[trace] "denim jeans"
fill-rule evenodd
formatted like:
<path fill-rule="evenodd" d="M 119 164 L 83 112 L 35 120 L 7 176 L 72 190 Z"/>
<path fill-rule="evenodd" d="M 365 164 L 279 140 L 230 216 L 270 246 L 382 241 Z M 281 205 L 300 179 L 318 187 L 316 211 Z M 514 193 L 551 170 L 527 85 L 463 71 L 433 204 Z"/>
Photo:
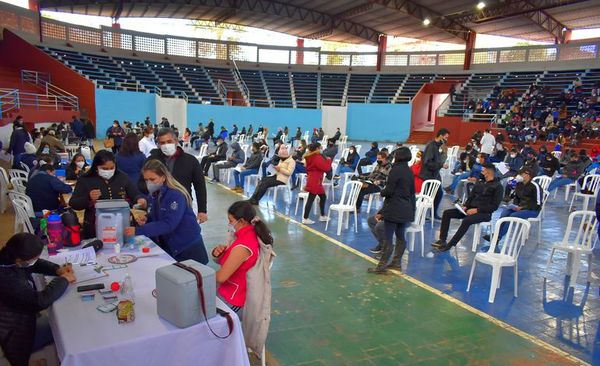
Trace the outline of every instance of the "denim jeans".
<path fill-rule="evenodd" d="M 453 192 L 462 179 L 465 179 L 469 178 L 470 174 L 470 172 L 464 172 L 459 175 L 454 176 L 453 181 L 449 188 Z"/>
<path fill-rule="evenodd" d="M 541 211 L 529 210 L 524 210 L 516 211 L 512 209 L 506 209 L 501 213 L 500 218 L 509 217 L 513 217 L 525 219 L 537 217 Z M 500 241 L 508 231 L 508 225 L 504 222 L 500 227 L 498 241 Z"/>
<path fill-rule="evenodd" d="M 575 180 L 569 178 L 561 177 L 556 179 L 551 182 L 548 188 L 549 193 L 550 192 L 558 188 L 575 182 Z"/>
<path fill-rule="evenodd" d="M 243 170 L 241 173 L 236 170 L 233 171 L 234 175 L 235 182 L 235 186 L 238 187 L 244 188 L 245 178 L 250 175 L 259 173 L 258 172 L 258 168 L 253 168 L 255 169 L 249 169 Z"/>

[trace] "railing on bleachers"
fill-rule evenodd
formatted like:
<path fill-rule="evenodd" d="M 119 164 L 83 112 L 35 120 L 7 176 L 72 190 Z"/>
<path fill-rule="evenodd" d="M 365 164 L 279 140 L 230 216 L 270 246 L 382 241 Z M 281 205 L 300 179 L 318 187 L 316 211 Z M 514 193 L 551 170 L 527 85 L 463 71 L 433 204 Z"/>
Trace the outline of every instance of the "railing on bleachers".
<path fill-rule="evenodd" d="M 199 59 L 219 60 L 226 61 L 231 60 L 253 63 L 295 65 L 297 52 L 303 52 L 304 65 L 339 67 L 345 69 L 349 67 L 375 67 L 377 59 L 377 52 L 340 52 L 324 51 L 319 48 L 304 48 L 266 45 L 206 39 L 198 39 L 121 30 L 109 27 L 93 28 L 43 18 L 39 22 L 37 13 L 5 3 L 0 3 L 0 9 L 3 15 L 0 25 L 16 32 L 36 45 L 40 43 L 38 28 L 40 24 L 43 44 L 79 47 L 101 50 L 109 48 L 132 52 Z M 600 40 L 577 41 L 561 45 L 547 45 L 500 48 L 475 49 L 472 55 L 472 66 L 474 70 L 493 67 L 495 65 L 515 65 L 519 64 L 544 69 L 542 65 L 551 63 L 558 68 L 562 62 L 566 67 L 573 66 L 570 61 L 591 62 L 595 65 L 599 65 Z M 445 51 L 397 52 L 387 52 L 383 63 L 386 70 L 393 71 L 408 67 L 434 66 L 457 71 L 461 70 L 464 62 L 464 50 L 459 50 Z M 428 68 L 427 72 L 437 71 Z"/>

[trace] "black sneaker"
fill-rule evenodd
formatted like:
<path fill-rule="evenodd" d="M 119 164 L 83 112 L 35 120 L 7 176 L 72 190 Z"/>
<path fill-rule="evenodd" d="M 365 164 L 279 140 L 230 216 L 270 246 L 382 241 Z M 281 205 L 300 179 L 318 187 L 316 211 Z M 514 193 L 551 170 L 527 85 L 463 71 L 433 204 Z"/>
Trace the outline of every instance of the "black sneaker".
<path fill-rule="evenodd" d="M 381 246 L 379 245 L 375 246 L 377 247 L 371 248 L 370 247 L 369 251 L 374 254 L 377 254 L 381 252 Z"/>
<path fill-rule="evenodd" d="M 437 248 L 438 252 L 445 252 L 450 250 L 453 246 L 452 245 L 444 244 L 446 245 Z"/>
<path fill-rule="evenodd" d="M 368 273 L 377 274 L 387 274 L 388 272 L 386 267 L 380 267 L 379 266 L 372 268 L 368 268 L 367 271 Z"/>
<path fill-rule="evenodd" d="M 488 242 L 492 241 L 491 240 L 490 235 L 487 234 L 483 236 L 483 239 Z"/>
<path fill-rule="evenodd" d="M 443 247 L 447 245 L 446 241 L 440 239 L 430 245 L 435 248 L 439 248 Z"/>

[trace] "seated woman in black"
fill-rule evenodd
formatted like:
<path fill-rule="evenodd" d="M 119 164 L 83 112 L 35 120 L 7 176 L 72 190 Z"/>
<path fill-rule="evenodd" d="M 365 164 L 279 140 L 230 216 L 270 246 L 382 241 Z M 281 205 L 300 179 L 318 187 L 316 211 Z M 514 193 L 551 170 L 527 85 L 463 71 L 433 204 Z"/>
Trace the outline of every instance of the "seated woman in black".
<path fill-rule="evenodd" d="M 83 238 L 92 238 L 96 236 L 95 227 L 95 204 L 98 200 L 121 199 L 127 200 L 131 205 L 136 203 L 145 208 L 147 204 L 146 200 L 138 191 L 136 185 L 132 183 L 126 174 L 117 169 L 115 158 L 112 152 L 105 150 L 101 150 L 96 153 L 92 165 L 87 173 L 78 180 L 75 190 L 68 204 L 75 210 L 85 210 L 83 228 Z"/>
<path fill-rule="evenodd" d="M 88 169 L 89 166 L 86 161 L 85 157 L 80 153 L 76 153 L 73 157 L 70 163 L 66 169 L 66 180 L 78 180 L 82 176 L 83 176 Z"/>
<path fill-rule="evenodd" d="M 70 283 L 74 283 L 76 279 L 70 266 L 60 266 L 40 258 L 44 245 L 40 238 L 32 234 L 26 233 L 19 233 L 11 237 L 0 251 L 0 346 L 7 360 L 14 366 L 27 366 L 31 353 L 40 349 L 52 342 L 52 335 L 49 325 L 47 316 L 37 314 L 42 310 L 46 309 L 64 293 Z M 37 290 L 32 277 L 32 272 L 50 276 L 57 276 L 42 291 Z"/>

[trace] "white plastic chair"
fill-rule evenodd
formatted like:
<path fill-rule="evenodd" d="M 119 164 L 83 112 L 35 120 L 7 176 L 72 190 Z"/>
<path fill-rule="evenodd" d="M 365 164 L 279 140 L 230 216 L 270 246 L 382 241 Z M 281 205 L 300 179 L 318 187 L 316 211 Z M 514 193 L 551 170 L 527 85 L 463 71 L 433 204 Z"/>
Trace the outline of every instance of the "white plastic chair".
<path fill-rule="evenodd" d="M 587 210 L 590 199 L 595 199 L 598 189 L 600 185 L 600 174 L 592 174 L 584 177 L 583 183 L 580 191 L 574 192 L 569 208 L 569 212 L 572 209 L 575 199 L 579 197 L 583 198 L 583 210 Z M 590 191 L 593 193 L 583 193 L 584 190 Z"/>
<path fill-rule="evenodd" d="M 262 166 L 266 158 L 264 156 L 258 168 L 258 172 L 254 174 L 247 175 L 245 178 L 244 187 L 247 188 L 252 181 L 254 181 L 254 185 L 258 185 L 259 180 L 262 176 Z"/>
<path fill-rule="evenodd" d="M 540 175 L 542 176 L 537 176 L 533 178 L 532 179 L 533 182 L 538 184 L 543 190 L 547 191 L 552 179 L 551 177 L 544 175 Z"/>
<path fill-rule="evenodd" d="M 513 217 L 506 217 L 498 220 L 495 225 L 493 237 L 488 251 L 484 253 L 477 253 L 474 258 L 470 274 L 467 289 L 469 293 L 471 284 L 477 262 L 492 266 L 492 271 L 490 291 L 488 301 L 490 303 L 494 303 L 496 291 L 500 286 L 501 280 L 501 272 L 504 267 L 514 267 L 514 296 L 518 297 L 518 257 L 528 235 L 530 224 L 527 220 Z M 500 227 L 504 222 L 508 225 L 508 230 L 504 238 L 504 243 L 499 254 L 494 252 L 497 245 Z"/>
<path fill-rule="evenodd" d="M 358 224 L 356 204 L 360 190 L 362 186 L 362 182 L 354 181 L 349 181 L 344 184 L 342 194 L 338 204 L 332 204 L 329 208 L 327 217 L 328 217 L 326 224 L 325 230 L 327 230 L 330 220 L 332 211 L 338 211 L 338 219 L 337 236 L 341 234 L 342 225 L 345 216 L 345 227 L 348 228 L 349 215 L 352 211 L 354 213 L 355 225 L 354 231 L 357 232 Z"/>
<path fill-rule="evenodd" d="M 591 279 L 591 261 L 593 245 L 597 237 L 596 227 L 597 223 L 596 216 L 594 211 L 574 211 L 569 216 L 567 226 L 562 242 L 556 243 L 552 246 L 551 252 L 547 262 L 545 278 L 546 277 L 556 249 L 568 253 L 567 266 L 567 275 L 570 275 L 570 281 L 569 286 L 574 287 L 579 273 L 580 261 L 581 255 L 587 255 L 588 269 L 587 282 L 589 283 Z M 575 236 L 571 242 L 570 238 L 574 232 Z M 575 222 L 577 222 L 577 226 L 573 227 Z"/>
<path fill-rule="evenodd" d="M 73 156 L 79 152 L 80 147 L 77 145 L 66 145 L 65 147 L 65 151 L 68 153 L 69 159 L 72 159 Z"/>
<path fill-rule="evenodd" d="M 300 192 L 298 193 L 294 213 L 296 216 L 299 205 L 299 201 L 302 200 L 303 204 L 302 217 L 304 217 L 305 209 L 309 193 L 303 190 L 306 184 L 306 180 L 307 176 L 305 172 L 297 174 L 299 181 Z M 313 205 L 314 213 L 317 214 L 317 203 L 321 199 L 316 195 L 315 204 Z"/>
<path fill-rule="evenodd" d="M 383 200 L 381 196 L 380 192 L 376 192 L 368 195 L 369 197 L 367 207 L 367 211 L 365 212 L 369 213 L 373 204 L 373 201 L 375 201 L 375 204 L 379 206 L 382 204 Z"/>
<path fill-rule="evenodd" d="M 362 148 L 362 145 L 355 145 L 356 151 L 356 153 L 360 155 L 360 152 Z"/>
<path fill-rule="evenodd" d="M 422 185 L 421 194 L 428 196 L 431 199 L 429 208 L 431 211 L 431 226 L 433 229 L 434 223 L 435 212 L 434 203 L 435 197 L 439 189 L 440 189 L 441 183 L 439 180 L 430 179 L 424 181 Z"/>
<path fill-rule="evenodd" d="M 23 232 L 34 233 L 34 229 L 30 219 L 35 217 L 35 212 L 34 214 L 32 203 L 29 197 L 24 194 L 22 194 L 15 192 L 10 192 L 9 195 L 11 199 L 15 213 L 14 233 Z"/>
<path fill-rule="evenodd" d="M 200 148 L 199 152 L 197 156 L 197 158 L 199 161 L 204 157 L 207 155 L 208 148 L 208 144 L 204 143 L 203 143 Z"/>
<path fill-rule="evenodd" d="M 430 197 L 420 194 L 416 196 L 416 208 L 414 220 L 412 224 L 406 228 L 406 234 L 410 234 L 409 251 L 414 252 L 414 247 L 416 235 L 418 233 L 420 234 L 421 246 L 421 256 L 424 257 L 424 227 L 427 209 L 430 205 L 431 201 Z"/>
<path fill-rule="evenodd" d="M 238 167 L 243 166 L 243 164 L 245 164 L 247 157 L 246 151 L 242 149 L 244 156 L 243 162 L 234 167 L 223 169 L 219 169 L 220 174 L 225 174 L 226 176 L 226 181 L 228 184 L 230 183 L 233 170 Z"/>
<path fill-rule="evenodd" d="M 286 193 L 288 198 L 286 201 L 291 201 L 291 178 L 289 178 L 287 184 L 281 185 L 276 186 L 269 189 L 269 193 L 272 197 L 272 204 L 276 204 L 278 193 L 280 190 Z"/>
<path fill-rule="evenodd" d="M 543 214 L 545 206 L 546 203 L 549 196 L 549 192 L 545 189 L 542 193 L 542 202 L 540 212 L 539 212 L 537 217 L 530 218 L 526 219 L 531 223 L 537 223 L 538 228 L 537 233 L 537 243 L 541 243 L 541 233 Z"/>
<path fill-rule="evenodd" d="M 474 224 L 473 227 L 473 236 L 471 246 L 471 250 L 472 252 L 476 252 L 477 248 L 481 242 L 482 232 L 482 230 L 484 227 L 489 230 L 491 227 L 491 222 L 479 222 L 481 223 Z M 453 248 L 454 248 L 455 255 L 458 259 L 458 246 L 454 246 Z M 466 238 L 466 235 L 465 237 L 462 238 Z M 462 244 L 462 239 L 461 242 Z"/>
<path fill-rule="evenodd" d="M 10 179 L 15 178 L 23 178 L 26 182 L 28 179 L 28 174 L 26 171 L 19 169 L 9 169 L 9 175 Z"/>
<path fill-rule="evenodd" d="M 335 201 L 335 188 L 336 188 L 334 180 L 329 180 L 325 177 L 322 184 L 326 191 L 330 191 L 330 197 L 331 201 Z M 333 162 L 332 165 L 332 172 L 333 172 L 337 171 L 338 165 L 338 163 Z"/>
<path fill-rule="evenodd" d="M 13 187 L 13 190 L 19 193 L 25 194 L 26 192 L 26 188 L 27 180 L 21 177 L 15 177 L 10 180 Z"/>

